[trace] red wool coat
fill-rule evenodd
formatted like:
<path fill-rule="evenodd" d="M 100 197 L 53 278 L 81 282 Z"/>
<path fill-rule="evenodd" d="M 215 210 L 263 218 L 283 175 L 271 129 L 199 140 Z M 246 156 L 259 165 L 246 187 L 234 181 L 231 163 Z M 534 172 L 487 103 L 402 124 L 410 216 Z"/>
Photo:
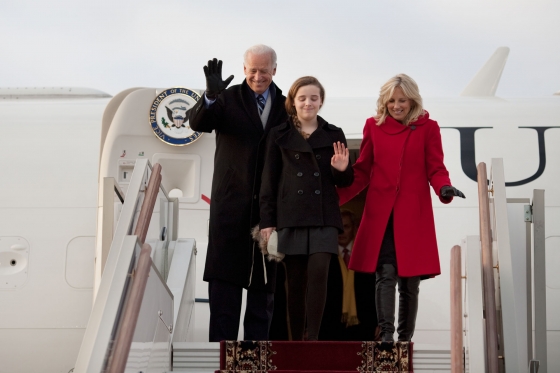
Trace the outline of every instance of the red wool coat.
<path fill-rule="evenodd" d="M 433 276 L 441 274 L 440 268 L 432 206 L 429 187 L 430 183 L 438 197 L 442 186 L 451 185 L 448 172 L 443 162 L 443 153 L 439 125 L 426 114 L 407 127 L 388 116 L 381 126 L 377 126 L 374 118 L 367 119 L 364 129 L 359 158 L 353 167 L 355 176 L 353 184 L 348 188 L 337 188 L 341 205 L 355 196 L 369 185 L 362 220 L 356 236 L 349 267 L 355 271 L 366 272 L 375 272 L 384 233 L 392 210 L 393 212 L 395 248 L 399 277 L 422 276 Z M 449 203 L 453 199 L 444 199 L 440 197 L 442 203 Z"/>

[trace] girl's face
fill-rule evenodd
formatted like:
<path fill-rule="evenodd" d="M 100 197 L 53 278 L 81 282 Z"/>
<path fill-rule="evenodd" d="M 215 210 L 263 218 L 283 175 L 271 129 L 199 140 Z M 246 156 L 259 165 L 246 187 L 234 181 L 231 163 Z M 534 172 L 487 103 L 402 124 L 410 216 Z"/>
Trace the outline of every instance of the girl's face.
<path fill-rule="evenodd" d="M 320 90 L 318 86 L 312 85 L 307 85 L 298 89 L 295 96 L 294 105 L 297 115 L 300 120 L 307 121 L 315 119 L 322 104 L 322 100 L 320 94 Z"/>
<path fill-rule="evenodd" d="M 411 101 L 405 96 L 403 91 L 401 87 L 396 87 L 391 97 L 387 103 L 387 108 L 390 116 L 396 120 L 402 123 L 405 119 L 409 113 L 411 109 Z"/>

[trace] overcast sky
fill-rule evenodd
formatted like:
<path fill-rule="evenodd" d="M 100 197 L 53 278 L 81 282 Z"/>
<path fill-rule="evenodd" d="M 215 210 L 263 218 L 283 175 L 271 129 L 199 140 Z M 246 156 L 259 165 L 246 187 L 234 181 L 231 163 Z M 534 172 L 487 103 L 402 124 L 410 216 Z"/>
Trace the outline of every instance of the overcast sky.
<path fill-rule="evenodd" d="M 165 88 L 175 86 L 204 89 L 203 66 L 209 58 L 216 57 L 224 60 L 224 75 L 235 74 L 235 84 L 243 80 L 242 55 L 247 47 L 260 42 L 272 46 L 278 53 L 277 83 L 285 92 L 295 79 L 303 75 L 314 75 L 321 79 L 330 97 L 377 96 L 380 85 L 393 75 L 404 72 L 416 79 L 424 97 L 457 96 L 497 47 L 506 46 L 512 48 L 496 95 L 504 97 L 548 96 L 560 89 L 560 1 L 554 0 L 422 0 L 362 1 L 224 0 L 201 1 L 183 0 L 51 0 L 0 0 L 0 87 L 45 86 L 76 86 L 96 88 L 113 95 L 127 88 L 140 86 Z"/>

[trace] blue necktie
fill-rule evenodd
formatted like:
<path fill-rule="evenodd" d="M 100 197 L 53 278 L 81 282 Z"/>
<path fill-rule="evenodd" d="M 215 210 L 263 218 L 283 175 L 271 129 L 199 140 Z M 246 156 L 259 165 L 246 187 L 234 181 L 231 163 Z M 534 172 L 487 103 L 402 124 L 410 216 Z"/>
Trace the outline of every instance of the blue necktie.
<path fill-rule="evenodd" d="M 266 103 L 266 102 L 263 96 L 259 94 L 257 97 L 257 102 L 259 111 L 259 115 L 262 115 L 262 113 L 265 107 Z"/>

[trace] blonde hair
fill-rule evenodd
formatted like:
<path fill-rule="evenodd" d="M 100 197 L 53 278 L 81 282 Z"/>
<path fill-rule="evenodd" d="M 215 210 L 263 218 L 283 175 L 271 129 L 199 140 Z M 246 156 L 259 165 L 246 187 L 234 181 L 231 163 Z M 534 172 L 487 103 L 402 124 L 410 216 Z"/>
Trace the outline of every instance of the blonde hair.
<path fill-rule="evenodd" d="M 404 94 L 411 101 L 411 110 L 405 118 L 403 122 L 404 125 L 408 125 L 416 120 L 425 113 L 424 112 L 422 101 L 417 83 L 412 78 L 405 74 L 398 74 L 385 83 L 380 90 L 380 95 L 377 101 L 377 115 L 374 117 L 377 125 L 381 125 L 389 115 L 387 105 L 397 87 L 401 88 Z"/>

